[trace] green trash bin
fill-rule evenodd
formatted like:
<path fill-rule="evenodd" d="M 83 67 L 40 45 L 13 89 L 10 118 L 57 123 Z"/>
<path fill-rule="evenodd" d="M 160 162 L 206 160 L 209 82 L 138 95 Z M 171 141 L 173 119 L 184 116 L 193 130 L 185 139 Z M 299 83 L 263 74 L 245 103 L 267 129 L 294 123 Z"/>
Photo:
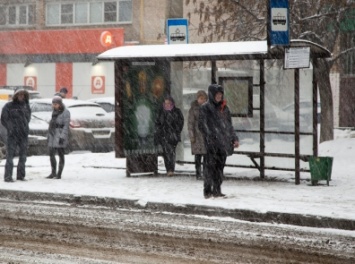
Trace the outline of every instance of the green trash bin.
<path fill-rule="evenodd" d="M 311 179 L 312 185 L 316 185 L 317 184 L 319 180 L 325 180 L 327 181 L 327 185 L 329 186 L 329 182 L 331 179 L 332 166 L 333 162 L 333 157 L 310 157 L 309 159 L 309 163 L 311 175 Z"/>

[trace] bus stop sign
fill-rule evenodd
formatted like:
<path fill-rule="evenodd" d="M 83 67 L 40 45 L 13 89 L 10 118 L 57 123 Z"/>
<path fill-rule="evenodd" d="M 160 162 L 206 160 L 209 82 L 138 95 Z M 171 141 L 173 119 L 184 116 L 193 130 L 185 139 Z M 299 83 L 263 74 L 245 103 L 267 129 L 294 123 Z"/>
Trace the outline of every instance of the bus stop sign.
<path fill-rule="evenodd" d="M 180 18 L 178 19 L 168 19 L 167 22 L 167 38 L 168 44 L 187 44 L 188 42 L 188 20 L 186 19 Z"/>
<path fill-rule="evenodd" d="M 268 46 L 283 45 L 289 45 L 289 5 L 288 0 L 269 0 L 268 23 Z"/>

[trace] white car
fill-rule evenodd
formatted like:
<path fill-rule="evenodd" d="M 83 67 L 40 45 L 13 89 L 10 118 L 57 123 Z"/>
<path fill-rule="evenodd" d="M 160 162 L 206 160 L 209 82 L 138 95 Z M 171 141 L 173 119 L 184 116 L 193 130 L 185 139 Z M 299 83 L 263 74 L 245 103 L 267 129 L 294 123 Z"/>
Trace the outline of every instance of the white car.
<path fill-rule="evenodd" d="M 92 102 L 99 104 L 106 112 L 110 113 L 115 112 L 115 98 L 113 97 L 100 97 L 96 98 L 90 99 L 87 101 Z"/>
<path fill-rule="evenodd" d="M 89 150 L 97 152 L 106 151 L 111 151 L 114 149 L 115 127 L 114 120 L 111 115 L 104 110 L 101 106 L 95 103 L 86 101 L 69 99 L 63 99 L 64 104 L 71 114 L 69 140 L 69 151 L 74 150 Z M 52 113 L 52 99 L 35 99 L 30 101 L 32 115 L 48 122 L 50 121 Z"/>

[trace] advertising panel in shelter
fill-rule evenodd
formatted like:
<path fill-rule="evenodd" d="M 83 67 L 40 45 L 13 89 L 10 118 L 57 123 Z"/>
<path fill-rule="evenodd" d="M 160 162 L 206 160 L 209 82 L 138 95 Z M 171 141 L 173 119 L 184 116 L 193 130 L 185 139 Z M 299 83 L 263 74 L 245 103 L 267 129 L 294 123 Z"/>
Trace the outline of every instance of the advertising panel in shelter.
<path fill-rule="evenodd" d="M 123 145 L 125 155 L 133 155 L 156 154 L 160 151 L 154 140 L 155 130 L 155 121 L 158 111 L 162 106 L 167 89 L 162 67 L 153 62 L 131 62 L 130 66 L 125 66 L 123 70 L 123 92 L 122 97 Z"/>

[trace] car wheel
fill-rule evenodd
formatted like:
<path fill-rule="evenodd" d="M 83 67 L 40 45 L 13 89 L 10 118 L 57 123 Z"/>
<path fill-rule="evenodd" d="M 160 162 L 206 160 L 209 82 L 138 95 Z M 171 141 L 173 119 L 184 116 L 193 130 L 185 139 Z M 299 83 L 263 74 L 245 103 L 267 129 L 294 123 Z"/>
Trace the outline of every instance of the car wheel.
<path fill-rule="evenodd" d="M 0 141 L 0 159 L 4 159 L 6 156 L 6 144 L 5 146 L 4 142 Z"/>

